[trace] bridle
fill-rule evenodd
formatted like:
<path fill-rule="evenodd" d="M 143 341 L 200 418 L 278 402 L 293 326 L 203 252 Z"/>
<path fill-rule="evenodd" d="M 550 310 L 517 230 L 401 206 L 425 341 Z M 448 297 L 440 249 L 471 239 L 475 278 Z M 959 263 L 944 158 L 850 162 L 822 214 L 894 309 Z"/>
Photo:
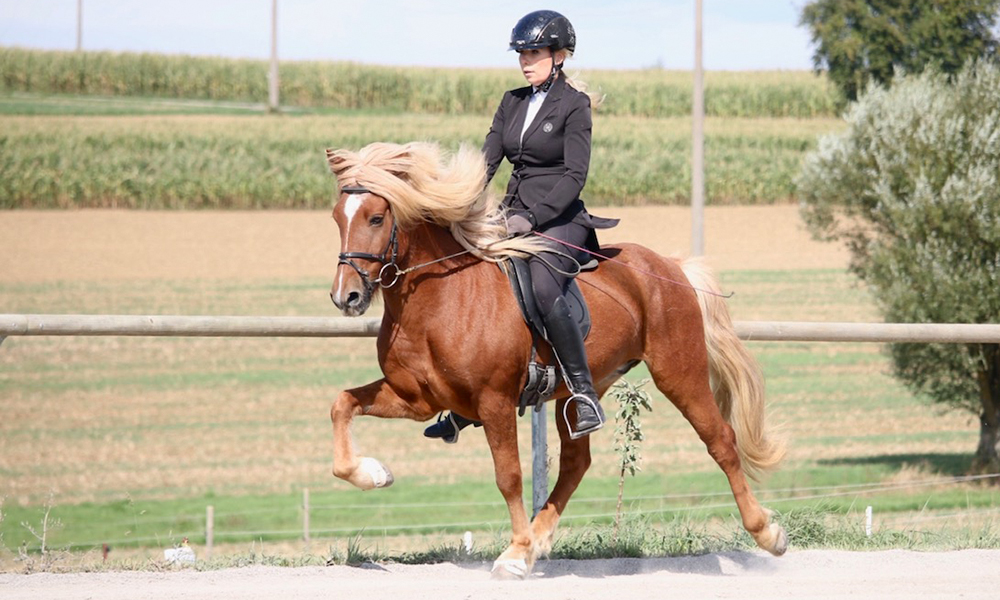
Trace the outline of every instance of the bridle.
<path fill-rule="evenodd" d="M 394 286 L 402 276 L 422 268 L 475 252 L 470 247 L 457 252 L 402 269 L 397 264 L 399 247 L 398 232 L 395 217 L 393 219 L 389 242 L 380 254 L 375 254 L 360 252 L 344 252 L 339 254 L 338 265 L 347 265 L 354 269 L 361 278 L 367 292 L 373 291 L 376 283 L 384 289 Z M 382 263 L 377 279 L 372 280 L 368 272 L 356 265 L 351 259 L 362 259 Z M 358 185 L 341 187 L 341 193 L 353 194 L 372 193 L 368 188 Z"/>
<path fill-rule="evenodd" d="M 338 265 L 347 265 L 354 269 L 361 278 L 366 288 L 370 290 L 377 284 L 383 288 L 393 287 L 403 273 L 398 267 L 397 262 L 399 246 L 396 220 L 393 218 L 390 236 L 386 246 L 379 255 L 361 252 L 344 252 L 339 254 Z M 368 272 L 360 268 L 352 259 L 363 259 L 383 264 L 376 279 L 372 280 Z M 362 186 L 348 186 L 341 189 L 341 193 L 354 194 L 371 193 L 368 189 Z M 391 280 L 386 282 L 387 277 L 391 276 Z"/>

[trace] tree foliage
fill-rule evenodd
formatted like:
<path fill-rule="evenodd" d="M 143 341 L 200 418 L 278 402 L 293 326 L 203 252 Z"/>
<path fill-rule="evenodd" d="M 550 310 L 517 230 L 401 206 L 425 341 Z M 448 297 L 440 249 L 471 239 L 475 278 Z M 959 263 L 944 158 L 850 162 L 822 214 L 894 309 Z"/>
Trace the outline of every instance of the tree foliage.
<path fill-rule="evenodd" d="M 935 71 L 899 77 L 890 89 L 874 85 L 847 111 L 847 131 L 821 139 L 818 149 L 808 156 L 798 181 L 803 216 L 810 230 L 821 239 L 845 241 L 851 252 L 851 270 L 869 285 L 884 317 L 891 322 L 1000 323 L 1000 65 L 985 61 L 969 65 L 952 78 Z M 993 441 L 984 438 L 980 459 L 996 462 L 1000 416 L 1000 353 L 996 344 L 892 344 L 891 349 L 897 376 L 916 392 L 948 406 L 967 410 L 982 417 L 984 432 L 992 428 Z"/>
<path fill-rule="evenodd" d="M 847 100 L 854 100 L 870 81 L 885 84 L 890 82 L 896 70 L 919 74 L 928 66 L 949 74 L 958 72 L 967 60 L 996 54 L 999 46 L 995 29 L 1000 9 L 1000 0 L 814 0 L 803 7 L 800 23 L 810 29 L 815 49 L 812 62 L 817 70 L 826 70 Z"/>

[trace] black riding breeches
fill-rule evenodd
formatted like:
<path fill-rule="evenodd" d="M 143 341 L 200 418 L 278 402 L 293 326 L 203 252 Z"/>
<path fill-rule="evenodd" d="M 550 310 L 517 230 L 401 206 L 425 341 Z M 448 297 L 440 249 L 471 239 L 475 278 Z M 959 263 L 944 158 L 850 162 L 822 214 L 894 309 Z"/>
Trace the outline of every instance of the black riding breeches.
<path fill-rule="evenodd" d="M 578 272 L 580 264 L 586 263 L 590 258 L 587 254 L 565 245 L 549 240 L 544 240 L 546 244 L 552 248 L 553 252 L 543 252 L 537 256 L 533 256 L 528 260 L 537 307 L 543 316 L 549 314 L 556 299 L 564 294 L 571 278 Z M 571 222 L 561 222 L 558 218 L 555 223 L 539 231 L 547 236 L 561 240 L 582 248 L 586 243 L 590 230 L 587 226 Z"/>

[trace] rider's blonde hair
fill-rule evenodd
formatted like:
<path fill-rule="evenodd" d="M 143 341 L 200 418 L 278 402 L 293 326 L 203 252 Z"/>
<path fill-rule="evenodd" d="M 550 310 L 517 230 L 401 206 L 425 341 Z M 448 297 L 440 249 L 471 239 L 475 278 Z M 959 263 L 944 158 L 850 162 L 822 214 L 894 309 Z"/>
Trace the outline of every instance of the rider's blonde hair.
<path fill-rule="evenodd" d="M 553 56 L 553 60 L 561 54 L 563 56 L 562 63 L 563 67 L 560 72 L 560 76 L 565 78 L 566 84 L 590 97 L 592 108 L 596 108 L 604 102 L 605 95 L 590 90 L 588 84 L 577 77 L 571 77 L 565 72 L 566 61 L 574 55 L 570 50 L 564 48 L 556 51 Z"/>

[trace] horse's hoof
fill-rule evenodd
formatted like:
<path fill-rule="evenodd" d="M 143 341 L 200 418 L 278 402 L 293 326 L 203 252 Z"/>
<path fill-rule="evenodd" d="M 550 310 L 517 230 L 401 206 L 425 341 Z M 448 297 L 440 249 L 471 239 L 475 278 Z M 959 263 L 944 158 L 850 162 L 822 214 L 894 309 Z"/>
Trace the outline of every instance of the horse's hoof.
<path fill-rule="evenodd" d="M 774 543 L 772 548 L 766 549 L 775 556 L 782 556 L 787 551 L 788 543 L 787 535 L 785 529 L 776 523 L 772 523 L 769 527 L 774 539 Z"/>
<path fill-rule="evenodd" d="M 388 487 L 392 485 L 394 481 L 394 477 L 386 466 L 376 459 L 368 457 L 363 457 L 360 461 L 358 469 L 364 478 L 358 487 L 365 489 L 372 489 Z"/>
<path fill-rule="evenodd" d="M 529 572 L 526 562 L 522 559 L 505 559 L 495 561 L 491 573 L 492 579 L 499 580 L 523 580 L 528 576 Z"/>

